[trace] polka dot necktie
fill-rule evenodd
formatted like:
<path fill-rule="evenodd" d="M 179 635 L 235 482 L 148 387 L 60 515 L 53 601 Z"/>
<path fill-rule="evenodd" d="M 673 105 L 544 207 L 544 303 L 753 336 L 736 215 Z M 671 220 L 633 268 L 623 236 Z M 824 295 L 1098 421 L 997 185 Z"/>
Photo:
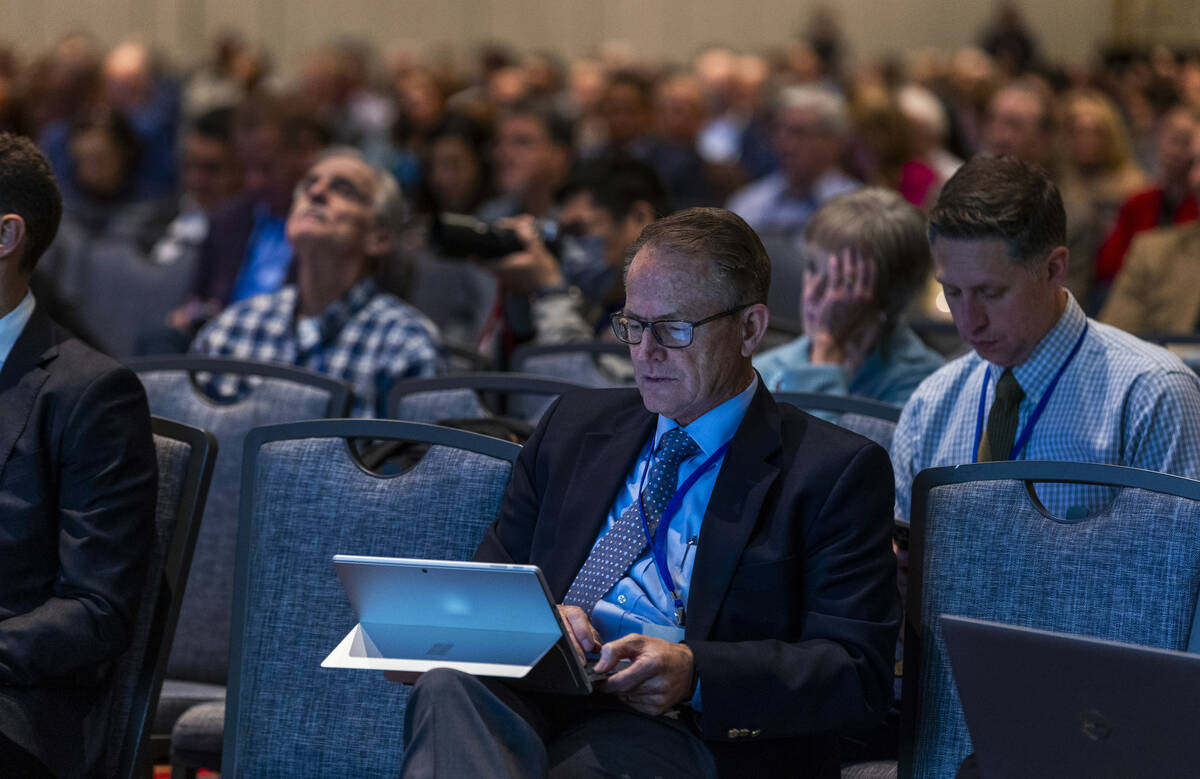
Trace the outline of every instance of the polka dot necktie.
<path fill-rule="evenodd" d="M 621 515 L 618 520 L 595 546 L 574 580 L 562 603 L 582 607 L 589 615 L 597 602 L 622 578 L 647 544 L 636 499 Z M 651 468 L 642 500 L 650 533 L 654 534 L 666 506 L 675 491 L 680 463 L 698 453 L 700 448 L 689 435 L 680 428 L 674 428 L 662 436 Z"/>

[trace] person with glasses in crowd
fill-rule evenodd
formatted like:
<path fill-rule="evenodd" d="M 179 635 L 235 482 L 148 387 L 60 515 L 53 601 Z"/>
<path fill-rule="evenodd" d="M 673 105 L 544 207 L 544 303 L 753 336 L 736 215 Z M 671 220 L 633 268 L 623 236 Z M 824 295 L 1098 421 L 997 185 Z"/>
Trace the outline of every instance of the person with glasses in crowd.
<path fill-rule="evenodd" d="M 750 361 L 766 330 L 770 262 L 756 233 L 729 210 L 703 208 L 682 211 L 645 227 L 625 268 L 625 305 L 611 317 L 613 333 L 630 347 L 637 389 L 586 390 L 560 395 L 520 453 L 497 519 L 477 549 L 476 560 L 540 565 L 579 658 L 598 651 L 597 672 L 616 671 L 596 692 L 586 697 L 526 694 L 496 681 L 441 668 L 419 676 L 408 700 L 403 777 L 489 775 L 826 776 L 838 774 L 837 734 L 870 726 L 884 715 L 891 701 L 892 654 L 899 623 L 887 454 L 869 441 L 773 400 Z"/>
<path fill-rule="evenodd" d="M 404 221 L 405 207 L 397 182 L 390 174 L 372 167 L 354 149 L 342 148 L 328 151 L 299 181 L 285 226 L 286 237 L 295 255 L 296 281 L 273 293 L 257 295 L 232 305 L 200 329 L 189 351 L 205 355 L 274 362 L 302 367 L 348 381 L 354 389 L 353 416 L 387 416 L 386 403 L 391 385 L 399 379 L 432 376 L 441 369 L 441 348 L 436 327 L 420 312 L 378 287 L 373 275 L 379 263 L 394 249 L 397 235 Z M 229 375 L 217 375 L 206 384 L 206 392 L 218 398 L 237 398 L 249 391 L 248 380 Z"/>

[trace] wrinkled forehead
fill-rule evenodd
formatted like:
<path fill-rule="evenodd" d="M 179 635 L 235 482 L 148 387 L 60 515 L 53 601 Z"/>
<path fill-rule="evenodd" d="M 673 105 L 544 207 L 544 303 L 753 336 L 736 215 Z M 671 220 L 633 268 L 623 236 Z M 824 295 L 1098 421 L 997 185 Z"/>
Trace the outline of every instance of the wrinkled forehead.
<path fill-rule="evenodd" d="M 632 259 L 626 273 L 627 301 L 651 297 L 673 309 L 682 312 L 692 309 L 706 310 L 711 305 L 720 305 L 722 301 L 720 282 L 713 262 L 704 258 L 688 256 L 678 253 L 659 250 L 652 247 L 642 247 Z M 639 312 L 632 313 L 652 314 L 656 312 Z"/>

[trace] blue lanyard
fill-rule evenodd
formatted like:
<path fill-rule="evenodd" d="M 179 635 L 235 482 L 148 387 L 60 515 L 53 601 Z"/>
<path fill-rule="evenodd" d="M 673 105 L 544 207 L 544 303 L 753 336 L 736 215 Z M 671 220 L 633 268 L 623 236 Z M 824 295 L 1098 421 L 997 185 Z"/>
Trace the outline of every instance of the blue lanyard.
<path fill-rule="evenodd" d="M 1066 359 L 1060 367 L 1040 399 L 1022 431 L 1015 441 L 1007 459 L 1014 460 L 1029 441 L 1034 427 L 1043 413 L 1051 396 L 1064 373 L 1082 346 L 1089 326 L 1086 322 L 1084 328 Z M 979 401 L 973 451 L 972 462 L 978 462 L 978 452 L 982 437 L 985 404 L 990 375 L 990 363 L 985 371 Z"/>
<path fill-rule="evenodd" d="M 653 464 L 656 445 L 652 448 L 649 460 L 640 480 L 638 494 L 638 505 L 645 537 L 650 544 L 653 558 L 662 583 L 674 600 L 676 623 L 683 627 L 685 619 L 685 610 L 684 605 L 677 592 L 667 561 L 666 545 L 667 533 L 670 523 L 681 507 L 685 495 L 701 476 L 723 456 L 729 445 L 727 441 L 692 473 L 674 493 L 664 510 L 653 537 L 650 532 L 642 498 L 646 477 Z"/>

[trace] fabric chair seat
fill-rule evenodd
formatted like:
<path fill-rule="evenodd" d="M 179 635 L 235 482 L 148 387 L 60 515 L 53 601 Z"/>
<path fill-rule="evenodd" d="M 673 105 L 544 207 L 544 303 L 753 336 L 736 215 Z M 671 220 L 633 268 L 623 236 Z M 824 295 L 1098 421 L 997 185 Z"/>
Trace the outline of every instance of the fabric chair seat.
<path fill-rule="evenodd" d="M 220 760 L 225 714 L 225 701 L 221 700 L 197 704 L 186 710 L 175 722 L 171 732 L 172 760 L 185 764 L 220 765 Z"/>
<path fill-rule="evenodd" d="M 226 686 L 220 685 L 174 679 L 165 679 L 163 684 L 155 716 L 153 733 L 166 733 L 171 731 L 175 723 L 186 711 L 199 704 L 210 702 L 223 702 L 226 694 Z"/>

